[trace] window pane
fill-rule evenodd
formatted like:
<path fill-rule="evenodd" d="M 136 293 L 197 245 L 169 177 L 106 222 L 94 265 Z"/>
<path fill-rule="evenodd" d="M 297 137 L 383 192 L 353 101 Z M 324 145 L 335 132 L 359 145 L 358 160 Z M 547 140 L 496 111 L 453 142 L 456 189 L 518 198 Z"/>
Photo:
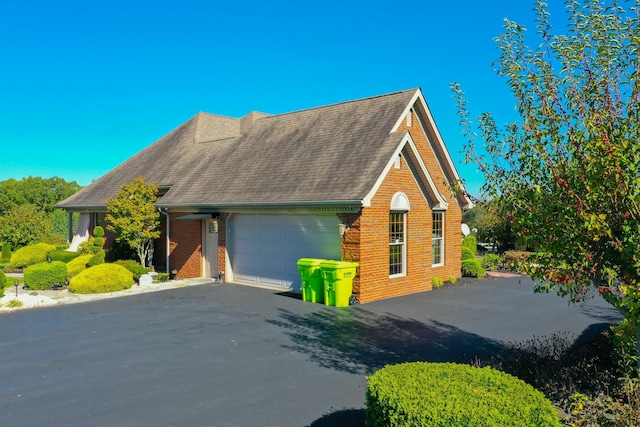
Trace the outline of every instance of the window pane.
<path fill-rule="evenodd" d="M 443 249 L 444 251 L 443 244 L 444 237 L 443 222 L 443 212 L 434 212 L 432 216 L 432 264 L 444 264 L 443 256 L 444 258 Z"/>
<path fill-rule="evenodd" d="M 405 213 L 390 212 L 389 229 L 390 253 L 389 261 L 390 275 L 404 274 L 404 252 L 405 232 L 404 228 L 405 220 Z"/>

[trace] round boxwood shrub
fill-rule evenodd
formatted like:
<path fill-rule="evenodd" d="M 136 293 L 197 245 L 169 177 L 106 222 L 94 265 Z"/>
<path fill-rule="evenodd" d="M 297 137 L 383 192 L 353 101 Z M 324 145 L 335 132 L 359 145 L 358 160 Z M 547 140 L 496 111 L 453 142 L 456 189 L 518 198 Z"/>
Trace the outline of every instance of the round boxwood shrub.
<path fill-rule="evenodd" d="M 7 283 L 7 278 L 5 273 L 1 270 L 0 271 L 0 297 L 4 296 L 4 289 Z"/>
<path fill-rule="evenodd" d="M 67 269 L 68 277 L 70 278 L 75 276 L 87 268 L 89 262 L 93 255 L 89 254 L 84 255 L 80 255 L 67 263 Z"/>
<path fill-rule="evenodd" d="M 474 259 L 466 259 L 462 261 L 462 275 L 466 277 L 473 277 L 480 278 L 484 277 L 486 273 L 484 269 L 482 268 L 480 260 Z"/>
<path fill-rule="evenodd" d="M 93 236 L 97 238 L 101 238 L 104 237 L 105 231 L 104 233 L 104 228 L 101 226 L 95 226 L 93 230 Z"/>
<path fill-rule="evenodd" d="M 366 426 L 371 427 L 396 426 L 400 427 L 437 426 L 456 426 L 460 427 L 519 426 L 525 427 L 560 426 L 559 418 L 551 403 L 542 393 L 520 379 L 488 367 L 478 368 L 467 365 L 444 363 L 413 362 L 396 365 L 388 365 L 369 377 L 366 394 Z"/>
<path fill-rule="evenodd" d="M 149 272 L 150 270 L 147 268 L 142 266 L 138 261 L 130 260 L 119 260 L 114 263 L 120 265 L 132 272 L 135 281 L 139 283 L 140 276 Z"/>
<path fill-rule="evenodd" d="M 56 250 L 56 246 L 45 243 L 39 243 L 23 247 L 15 251 L 10 258 L 10 265 L 15 268 L 20 268 L 46 261 L 48 254 Z"/>
<path fill-rule="evenodd" d="M 82 271 L 70 280 L 69 291 L 82 294 L 103 293 L 114 292 L 130 288 L 134 282 L 132 273 L 128 270 L 120 265 L 109 263 L 105 263 L 88 268 Z"/>
<path fill-rule="evenodd" d="M 60 261 L 54 261 L 50 263 L 46 262 L 40 263 L 29 266 L 24 271 L 24 284 L 28 289 L 41 290 L 53 289 L 56 287 L 62 286 L 66 283 L 67 277 L 67 267 L 65 263 Z"/>

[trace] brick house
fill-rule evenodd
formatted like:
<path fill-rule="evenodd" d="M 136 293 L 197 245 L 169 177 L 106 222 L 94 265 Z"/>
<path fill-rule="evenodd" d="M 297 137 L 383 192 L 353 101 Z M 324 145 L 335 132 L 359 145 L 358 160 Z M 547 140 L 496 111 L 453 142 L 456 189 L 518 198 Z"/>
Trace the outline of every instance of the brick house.
<path fill-rule="evenodd" d="M 464 192 L 452 193 L 451 188 L 460 178 L 419 88 L 359 100 L 277 115 L 251 113 L 239 119 L 200 113 L 58 205 L 68 211 L 91 213 L 93 225 L 105 220 L 106 201 L 117 193 L 121 186 L 140 176 L 157 184 L 161 192 L 157 206 L 162 215 L 162 237 L 156 242 L 154 264 L 157 270 L 173 272 L 175 278 L 213 277 L 234 283 L 259 285 L 288 290 L 300 290 L 296 261 L 303 257 L 358 261 L 359 265 L 353 292 L 361 303 L 430 290 L 432 277 L 448 278 L 461 276 L 461 219 L 463 209 L 472 205 Z"/>

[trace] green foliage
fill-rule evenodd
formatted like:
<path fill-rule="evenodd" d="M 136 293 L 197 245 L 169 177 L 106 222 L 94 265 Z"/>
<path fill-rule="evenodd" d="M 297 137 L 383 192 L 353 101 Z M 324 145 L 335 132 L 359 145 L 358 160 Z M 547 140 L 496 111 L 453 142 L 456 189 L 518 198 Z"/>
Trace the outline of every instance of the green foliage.
<path fill-rule="evenodd" d="M 13 247 L 18 247 L 28 245 L 37 242 L 44 236 L 48 235 L 51 229 L 51 225 L 47 214 L 33 205 L 20 205 L 12 208 L 0 216 L 0 240 L 7 242 Z"/>
<path fill-rule="evenodd" d="M 45 262 L 29 266 L 24 271 L 24 283 L 29 289 L 40 290 L 52 289 L 65 284 L 67 279 L 67 267 L 65 263 L 60 261 L 52 261 L 51 263 Z"/>
<path fill-rule="evenodd" d="M 463 247 L 461 248 L 462 254 L 462 260 L 471 260 L 475 259 L 475 252 L 470 249 L 467 247 Z"/>
<path fill-rule="evenodd" d="M 101 238 L 104 237 L 105 231 L 104 233 L 104 228 L 101 226 L 95 226 L 93 232 L 93 236 L 97 238 Z"/>
<path fill-rule="evenodd" d="M 472 251 L 475 257 L 475 255 L 477 251 L 477 240 L 476 236 L 471 235 L 463 237 L 462 246 L 463 248 L 467 248 Z"/>
<path fill-rule="evenodd" d="M 509 213 L 503 209 L 500 203 L 500 199 L 495 199 L 476 206 L 464 214 L 464 221 L 472 228 L 478 229 L 476 234 L 478 241 L 494 245 L 501 251 L 514 249 L 516 245 L 516 239 L 511 226 L 511 222 L 509 218 Z"/>
<path fill-rule="evenodd" d="M 454 275 L 450 275 L 449 278 L 449 282 L 453 285 L 455 285 L 457 282 L 457 277 Z"/>
<path fill-rule="evenodd" d="M 133 182 L 123 185 L 116 197 L 107 201 L 107 212 L 106 220 L 108 224 L 107 228 L 115 233 L 115 239 L 119 242 L 126 242 L 131 248 L 136 250 L 140 263 L 144 266 L 150 249 L 156 239 L 160 237 L 160 215 L 154 204 L 157 200 L 158 187 L 153 183 L 146 184 L 143 177 L 138 177 Z"/>
<path fill-rule="evenodd" d="M 438 288 L 442 287 L 444 283 L 442 278 L 438 277 L 433 277 L 431 280 L 432 287 L 434 288 Z"/>
<path fill-rule="evenodd" d="M 473 277 L 480 278 L 484 277 L 486 273 L 481 264 L 480 260 L 474 259 L 466 259 L 462 261 L 462 275 L 465 277 Z"/>
<path fill-rule="evenodd" d="M 64 245 L 68 246 L 66 235 L 55 233 L 51 233 L 41 236 L 38 240 L 38 241 L 55 245 Z"/>
<path fill-rule="evenodd" d="M 90 267 L 101 264 L 105 262 L 105 251 L 103 250 L 99 250 L 96 254 L 92 255 L 88 263 L 88 267 Z"/>
<path fill-rule="evenodd" d="M 88 254 L 80 255 L 75 258 L 67 263 L 67 270 L 69 278 L 73 277 L 79 273 L 87 268 L 89 262 L 94 255 Z"/>
<path fill-rule="evenodd" d="M 601 394 L 592 400 L 582 393 L 577 393 L 572 396 L 571 412 L 574 417 L 571 427 L 613 426 L 637 426 L 640 419 L 640 394 L 636 390 L 631 399 L 627 399 L 627 402 L 615 399 L 610 396 Z"/>
<path fill-rule="evenodd" d="M 624 319 L 619 325 L 615 325 L 610 328 L 609 336 L 611 340 L 613 358 L 616 365 L 619 376 L 626 378 L 636 378 L 640 376 L 638 370 L 638 355 L 636 351 L 637 347 L 637 337 L 636 335 L 638 326 L 632 323 L 628 319 Z"/>
<path fill-rule="evenodd" d="M 0 270 L 0 299 L 3 295 L 4 297 L 4 288 L 6 287 L 7 281 L 7 277 L 4 271 Z"/>
<path fill-rule="evenodd" d="M 8 242 L 4 242 L 2 245 L 2 252 L 1 261 L 6 263 L 7 261 L 8 263 L 11 257 L 11 246 Z"/>
<path fill-rule="evenodd" d="M 573 302 L 580 302 L 598 292 L 634 324 L 640 324 L 640 171 L 640 85 L 638 37 L 640 26 L 636 1 L 626 10 L 623 2 L 603 2 L 599 0 L 566 1 L 568 23 L 555 27 L 567 29 L 565 34 L 553 34 L 546 2 L 536 1 L 536 31 L 527 32 L 523 26 L 506 20 L 504 33 L 496 39 L 500 53 L 495 65 L 498 75 L 504 78 L 514 96 L 520 121 L 499 128 L 490 112 L 479 116 L 477 130 L 471 125 L 467 103 L 459 86 L 453 85 L 463 129 L 468 139 L 465 149 L 468 160 L 477 163 L 485 178 L 483 191 L 489 199 L 499 199 L 503 211 L 507 213 L 519 243 L 543 253 L 525 265 L 526 271 L 540 284 L 538 291 L 553 291 Z M 475 144 L 476 137 L 482 138 L 482 144 Z"/>
<path fill-rule="evenodd" d="M 94 237 L 93 241 L 93 245 L 99 248 L 102 248 L 104 244 L 104 238 L 100 237 Z"/>
<path fill-rule="evenodd" d="M 86 254 L 95 254 L 101 248 L 94 245 L 94 239 L 93 237 L 89 237 L 89 239 L 81 243 L 78 247 L 78 248 L 77 252 L 83 255 Z"/>
<path fill-rule="evenodd" d="M 42 243 L 38 243 L 33 245 L 22 247 L 13 253 L 10 260 L 10 265 L 15 268 L 20 268 L 46 261 L 48 255 L 57 248 L 53 245 Z"/>
<path fill-rule="evenodd" d="M 66 240 L 68 236 L 69 228 L 69 216 L 67 212 L 61 209 L 55 209 L 47 214 L 51 224 L 51 233 L 55 235 L 61 236 Z M 73 212 L 71 220 L 72 224 L 72 230 L 76 230 L 79 216 L 79 213 Z"/>
<path fill-rule="evenodd" d="M 157 282 L 163 283 L 168 281 L 169 279 L 169 273 L 159 273 L 155 275 L 155 277 L 154 282 L 159 283 Z"/>
<path fill-rule="evenodd" d="M 7 307 L 12 308 L 18 308 L 23 306 L 23 302 L 17 299 L 11 299 L 13 300 L 9 300 L 6 304 Z"/>
<path fill-rule="evenodd" d="M 132 260 L 118 260 L 113 263 L 124 267 L 132 273 L 135 281 L 139 283 L 140 276 L 149 272 L 150 270 L 147 268 L 142 266 L 139 262 Z"/>
<path fill-rule="evenodd" d="M 366 426 L 371 427 L 404 426 L 408 427 L 433 426 L 465 426 L 470 427 L 503 426 L 561 426 L 557 414 L 550 401 L 545 398 L 543 394 L 521 380 L 490 368 L 477 368 L 466 365 L 447 363 L 412 362 L 395 365 L 388 365 L 369 377 L 366 394 Z"/>
<path fill-rule="evenodd" d="M 81 186 L 74 181 L 68 182 L 61 178 L 57 177 L 46 178 L 38 177 L 28 177 L 20 180 L 10 179 L 0 182 L 0 215 L 4 215 L 7 211 L 18 206 L 27 205 L 31 205 L 36 206 L 38 210 L 49 213 L 54 210 L 53 206 L 57 203 L 69 197 L 81 189 Z"/>
<path fill-rule="evenodd" d="M 498 268 L 503 262 L 503 261 L 502 257 L 496 254 L 486 254 L 482 257 L 481 261 L 481 265 L 484 269 L 489 270 L 494 270 Z"/>
<path fill-rule="evenodd" d="M 87 269 L 70 279 L 69 291 L 81 294 L 88 294 L 114 292 L 130 288 L 134 282 L 132 273 L 122 266 L 108 263 L 104 263 Z"/>
<path fill-rule="evenodd" d="M 80 255 L 79 253 L 75 252 L 71 252 L 64 249 L 56 249 L 48 254 L 49 257 L 54 261 L 61 261 L 67 263 L 69 262 Z"/>

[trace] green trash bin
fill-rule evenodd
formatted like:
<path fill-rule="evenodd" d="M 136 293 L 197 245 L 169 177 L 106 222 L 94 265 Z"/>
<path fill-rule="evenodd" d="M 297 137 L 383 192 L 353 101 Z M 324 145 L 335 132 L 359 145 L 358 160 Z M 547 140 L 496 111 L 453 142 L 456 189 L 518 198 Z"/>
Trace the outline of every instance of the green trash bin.
<path fill-rule="evenodd" d="M 356 274 L 356 269 L 359 264 L 354 262 L 326 260 L 320 264 L 320 270 L 324 285 L 324 304 L 339 307 L 345 307 L 349 305 L 350 300 L 353 290 L 353 279 Z"/>
<path fill-rule="evenodd" d="M 320 271 L 320 263 L 326 260 L 321 259 L 307 258 L 302 258 L 297 261 L 298 270 L 301 280 L 302 297 L 303 301 L 320 303 L 324 302 L 324 294 L 323 283 Z"/>

